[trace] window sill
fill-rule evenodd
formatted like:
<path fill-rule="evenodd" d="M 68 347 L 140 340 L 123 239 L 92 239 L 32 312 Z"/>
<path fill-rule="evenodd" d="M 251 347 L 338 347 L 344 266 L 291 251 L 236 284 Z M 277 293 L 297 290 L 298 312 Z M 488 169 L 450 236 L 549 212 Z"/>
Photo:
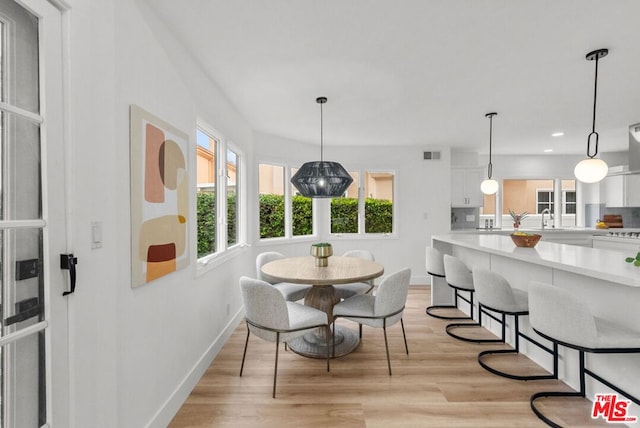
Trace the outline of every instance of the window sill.
<path fill-rule="evenodd" d="M 247 244 L 238 244 L 219 254 L 213 254 L 202 258 L 197 261 L 196 276 L 197 277 L 201 276 L 230 260 L 240 256 L 250 246 Z"/>
<path fill-rule="evenodd" d="M 341 240 L 352 240 L 356 239 L 367 240 L 382 240 L 399 239 L 396 233 L 367 234 L 348 233 L 344 233 L 342 234 L 331 234 L 328 236 L 332 239 Z"/>

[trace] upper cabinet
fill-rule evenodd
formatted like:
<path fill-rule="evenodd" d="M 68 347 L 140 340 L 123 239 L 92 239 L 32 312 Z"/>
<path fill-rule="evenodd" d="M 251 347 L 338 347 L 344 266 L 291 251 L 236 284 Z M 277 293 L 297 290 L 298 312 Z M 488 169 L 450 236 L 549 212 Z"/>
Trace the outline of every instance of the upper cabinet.
<path fill-rule="evenodd" d="M 605 196 L 605 203 L 607 207 L 640 207 L 640 175 L 617 175 L 604 178 Z"/>
<path fill-rule="evenodd" d="M 451 203 L 452 207 L 479 207 L 483 205 L 483 195 L 480 189 L 480 185 L 483 179 L 483 169 L 479 168 L 451 168 L 451 190 L 452 188 Z"/>

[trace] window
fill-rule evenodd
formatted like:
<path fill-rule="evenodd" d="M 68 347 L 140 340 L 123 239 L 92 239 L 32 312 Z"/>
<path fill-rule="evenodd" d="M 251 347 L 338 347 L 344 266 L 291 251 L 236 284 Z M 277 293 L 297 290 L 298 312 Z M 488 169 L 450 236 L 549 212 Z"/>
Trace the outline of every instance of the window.
<path fill-rule="evenodd" d="M 537 190 L 536 202 L 537 210 L 537 214 L 541 214 L 546 208 L 552 213 L 555 211 L 553 210 L 554 204 L 554 192 L 551 190 Z"/>
<path fill-rule="evenodd" d="M 301 195 L 291 183 L 291 194 L 292 232 L 292 236 L 307 236 L 313 234 L 313 207 L 312 198 Z M 292 168 L 290 178 L 297 172 L 298 168 Z"/>
<path fill-rule="evenodd" d="M 262 163 L 259 167 L 259 207 L 260 239 L 309 236 L 313 235 L 313 203 L 311 198 L 300 195 L 295 187 L 290 182 L 290 178 L 296 172 L 298 168 L 286 168 L 285 166 Z"/>
<path fill-rule="evenodd" d="M 509 215 L 509 210 L 519 213 L 526 212 L 530 214 L 523 222 L 524 227 L 538 227 L 540 220 L 540 215 L 545 208 L 555 215 L 552 224 L 556 227 L 568 227 L 576 225 L 577 200 L 576 185 L 576 180 L 570 179 L 503 179 L 501 188 L 502 200 L 502 216 L 501 220 L 503 225 L 510 225 L 512 221 Z M 496 195 L 484 196 L 484 205 L 481 209 L 479 228 L 483 226 L 485 219 L 494 218 L 496 203 Z M 555 216 L 556 192 L 560 192 L 561 198 L 558 202 L 558 216 Z"/>
<path fill-rule="evenodd" d="M 353 181 L 343 196 L 339 198 L 333 198 L 331 201 L 331 233 L 358 233 L 358 223 L 359 191 L 360 185 L 358 172 L 349 172 Z"/>
<path fill-rule="evenodd" d="M 337 234 L 348 233 L 373 234 L 388 234 L 394 231 L 393 219 L 394 215 L 394 174 L 386 171 L 375 172 L 369 171 L 361 172 L 349 172 L 354 181 L 341 198 L 333 198 L 331 202 L 331 233 Z"/>
<path fill-rule="evenodd" d="M 284 174 L 285 170 L 283 166 L 272 165 L 268 164 L 259 164 L 259 207 L 260 239 L 281 237 L 285 237 L 285 206 L 284 183 Z"/>
<path fill-rule="evenodd" d="M 196 172 L 197 176 L 197 251 L 199 259 L 218 253 L 223 252 L 235 245 L 240 243 L 239 204 L 240 196 L 240 176 L 241 155 L 216 131 L 201 124 L 197 129 L 197 142 L 196 146 L 197 156 Z"/>
<path fill-rule="evenodd" d="M 227 149 L 226 166 L 226 182 L 227 200 L 226 209 L 227 213 L 226 217 L 227 221 L 227 242 L 228 246 L 232 246 L 238 242 L 238 205 L 237 196 L 238 170 L 238 154 L 231 149 Z"/>
<path fill-rule="evenodd" d="M 215 253 L 217 249 L 216 241 L 216 152 L 218 145 L 217 140 L 200 129 L 197 129 L 197 211 L 197 238 L 198 258 L 199 258 Z"/>

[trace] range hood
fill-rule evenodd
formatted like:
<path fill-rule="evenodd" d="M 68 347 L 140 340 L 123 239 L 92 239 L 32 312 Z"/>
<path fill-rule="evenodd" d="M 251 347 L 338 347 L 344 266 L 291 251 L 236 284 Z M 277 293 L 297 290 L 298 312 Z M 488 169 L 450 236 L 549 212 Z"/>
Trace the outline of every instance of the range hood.
<path fill-rule="evenodd" d="M 629 162 L 628 166 L 611 167 L 608 176 L 621 175 L 629 175 L 633 174 L 636 175 L 640 174 L 640 123 L 639 123 L 629 126 L 629 136 L 628 157 Z"/>

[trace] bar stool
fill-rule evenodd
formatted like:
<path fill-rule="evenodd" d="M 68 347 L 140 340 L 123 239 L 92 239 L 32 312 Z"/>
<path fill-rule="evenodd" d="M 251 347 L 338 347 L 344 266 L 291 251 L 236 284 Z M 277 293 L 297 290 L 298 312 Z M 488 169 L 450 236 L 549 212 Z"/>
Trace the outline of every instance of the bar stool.
<path fill-rule="evenodd" d="M 480 306 L 478 317 L 478 322 L 475 322 L 474 315 L 474 294 L 475 290 L 472 273 L 464 263 L 457 257 L 445 254 L 443 260 L 446 280 L 449 286 L 455 289 L 456 293 L 463 291 L 468 293 L 469 297 L 467 300 L 466 296 L 460 295 L 458 297 L 470 304 L 470 315 L 467 319 L 473 322 L 465 323 L 454 323 L 448 324 L 445 328 L 446 333 L 452 337 L 464 341 L 478 343 L 502 343 L 505 339 L 490 339 L 470 338 L 458 335 L 450 330 L 462 328 L 482 327 L 482 314 L 485 314 L 498 322 L 502 323 L 502 320 L 492 314 L 485 312 Z"/>
<path fill-rule="evenodd" d="M 550 349 L 519 330 L 519 317 L 529 315 L 528 295 L 525 291 L 513 288 L 503 276 L 490 270 L 479 268 L 474 268 L 472 274 L 479 307 L 500 314 L 502 319 L 501 338 L 505 343 L 506 323 L 506 316 L 514 316 L 515 342 L 513 349 L 504 349 L 486 350 L 479 353 L 477 358 L 480 365 L 489 372 L 504 377 L 517 380 L 528 380 L 557 379 L 558 367 L 558 343 L 553 343 L 553 349 Z M 491 367 L 483 360 L 485 356 L 499 354 L 519 354 L 519 337 L 537 346 L 553 356 L 553 373 L 542 375 L 521 375 L 508 373 Z"/>
<path fill-rule="evenodd" d="M 428 246 L 426 248 L 426 254 L 425 261 L 427 273 L 433 277 L 445 278 L 445 272 L 442 252 L 432 247 Z M 425 310 L 426 314 L 435 318 L 449 320 L 470 320 L 471 318 L 467 316 L 447 316 L 438 314 L 432 311 L 443 309 L 457 309 L 458 298 L 464 298 L 459 295 L 459 291 L 454 288 L 454 305 L 436 305 L 428 306 Z"/>
<path fill-rule="evenodd" d="M 561 427 L 544 415 L 534 404 L 537 399 L 547 397 L 585 397 L 585 374 L 589 376 L 626 397 L 640 406 L 640 400 L 614 385 L 585 367 L 585 352 L 603 354 L 640 353 L 640 337 L 638 333 L 621 326 L 594 316 L 588 309 L 585 301 L 578 296 L 556 286 L 536 282 L 532 282 L 529 289 L 530 320 L 534 330 L 543 337 L 565 347 L 579 351 L 580 390 L 576 392 L 562 392 L 556 391 L 535 393 L 530 398 L 530 407 L 539 418 L 552 427 Z"/>

